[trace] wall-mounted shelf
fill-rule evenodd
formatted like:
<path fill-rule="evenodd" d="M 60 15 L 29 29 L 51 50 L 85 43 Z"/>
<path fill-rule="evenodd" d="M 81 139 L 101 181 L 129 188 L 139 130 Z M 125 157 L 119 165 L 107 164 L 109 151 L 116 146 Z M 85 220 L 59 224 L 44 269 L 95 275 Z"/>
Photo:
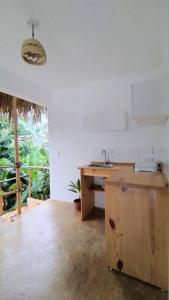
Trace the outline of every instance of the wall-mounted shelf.
<path fill-rule="evenodd" d="M 107 132 L 120 131 L 124 131 L 128 129 L 128 116 L 126 111 L 122 110 L 108 110 L 110 111 L 105 110 L 107 111 L 96 112 L 88 114 L 83 115 L 83 130 L 88 133 L 100 133 Z"/>

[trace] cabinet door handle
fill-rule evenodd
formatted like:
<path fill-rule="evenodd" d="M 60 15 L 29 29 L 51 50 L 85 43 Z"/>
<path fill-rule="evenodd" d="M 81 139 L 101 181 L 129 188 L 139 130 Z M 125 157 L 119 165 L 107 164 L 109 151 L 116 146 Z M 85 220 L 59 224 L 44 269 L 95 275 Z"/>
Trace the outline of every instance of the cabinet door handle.
<path fill-rule="evenodd" d="M 123 262 L 120 260 L 118 260 L 117 265 L 118 270 L 121 271 L 123 267 Z"/>
<path fill-rule="evenodd" d="M 110 219 L 109 220 L 109 224 L 112 229 L 115 229 L 115 224 L 114 220 Z"/>
<path fill-rule="evenodd" d="M 122 186 L 122 191 L 125 192 L 129 189 L 128 188 L 127 186 Z"/>

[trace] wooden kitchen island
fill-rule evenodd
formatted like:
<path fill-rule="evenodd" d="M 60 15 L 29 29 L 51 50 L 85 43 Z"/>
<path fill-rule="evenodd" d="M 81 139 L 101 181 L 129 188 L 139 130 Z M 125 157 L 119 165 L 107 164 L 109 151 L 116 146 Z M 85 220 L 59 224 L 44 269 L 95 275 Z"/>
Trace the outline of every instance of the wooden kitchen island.
<path fill-rule="evenodd" d="M 94 185 L 94 177 L 97 176 L 105 177 L 105 222 L 106 244 L 106 264 L 110 269 L 114 269 L 146 282 L 167 290 L 168 288 L 168 240 L 169 196 L 168 187 L 162 170 L 158 172 L 152 173 L 143 172 L 135 173 L 134 168 L 134 164 L 117 163 L 111 168 L 105 168 L 84 166 L 80 168 L 81 173 L 82 209 L 82 220 L 84 220 L 93 208 L 95 204 L 94 191 L 100 189 Z"/>

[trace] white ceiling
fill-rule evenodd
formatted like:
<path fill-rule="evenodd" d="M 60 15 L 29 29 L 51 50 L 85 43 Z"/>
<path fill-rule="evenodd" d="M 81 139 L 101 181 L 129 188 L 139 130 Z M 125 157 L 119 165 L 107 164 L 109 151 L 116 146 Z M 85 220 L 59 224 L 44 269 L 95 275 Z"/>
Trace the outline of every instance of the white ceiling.
<path fill-rule="evenodd" d="M 7 0 L 1 1 L 0 10 L 0 63 L 20 75 L 52 91 L 58 88 L 63 88 L 80 85 L 88 82 L 109 79 L 117 75 L 125 75 L 130 73 L 141 72 L 162 66 L 164 62 L 164 56 L 166 16 L 167 0 L 52 0 L 45 1 L 41 0 Z M 35 33 L 35 37 L 41 41 L 45 48 L 48 58 L 48 63 L 43 66 L 30 66 L 23 62 L 20 55 L 20 47 L 23 40 L 30 36 L 30 29 L 26 23 L 29 17 L 37 18 L 40 22 L 40 26 Z"/>

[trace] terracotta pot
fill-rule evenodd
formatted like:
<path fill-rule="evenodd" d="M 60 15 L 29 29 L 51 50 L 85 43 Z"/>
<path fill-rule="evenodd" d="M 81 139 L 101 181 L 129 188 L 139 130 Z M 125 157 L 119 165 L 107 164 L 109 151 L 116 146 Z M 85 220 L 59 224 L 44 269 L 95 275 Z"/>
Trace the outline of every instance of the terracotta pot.
<path fill-rule="evenodd" d="M 74 201 L 75 209 L 79 211 L 81 211 L 81 199 L 75 199 Z"/>

